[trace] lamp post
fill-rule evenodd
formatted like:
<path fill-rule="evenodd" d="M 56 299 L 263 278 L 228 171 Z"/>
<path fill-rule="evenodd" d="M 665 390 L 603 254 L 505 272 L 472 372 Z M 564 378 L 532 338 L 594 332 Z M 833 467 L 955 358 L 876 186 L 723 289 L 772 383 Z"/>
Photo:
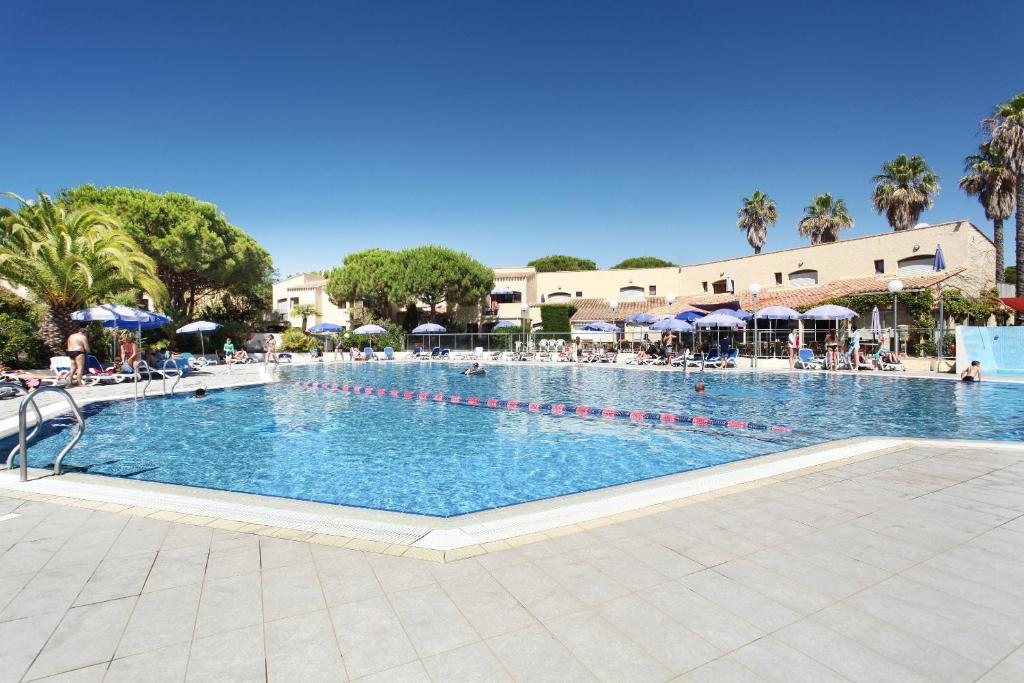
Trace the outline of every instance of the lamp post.
<path fill-rule="evenodd" d="M 753 347 L 753 352 L 751 361 L 752 367 L 757 368 L 758 350 L 758 320 L 757 316 L 758 308 L 758 297 L 762 289 L 760 285 L 756 283 L 751 283 L 748 288 L 753 300 L 753 320 L 754 324 Z"/>
<path fill-rule="evenodd" d="M 528 341 L 527 331 L 528 327 L 528 320 L 529 304 L 526 302 L 521 302 L 521 327 L 523 338 L 523 351 L 527 351 Z"/>
<path fill-rule="evenodd" d="M 889 282 L 888 287 L 888 291 L 893 294 L 893 319 L 894 325 L 893 329 L 894 351 L 898 359 L 899 355 L 898 322 L 897 311 L 898 295 L 903 289 L 903 282 L 898 279 Z"/>

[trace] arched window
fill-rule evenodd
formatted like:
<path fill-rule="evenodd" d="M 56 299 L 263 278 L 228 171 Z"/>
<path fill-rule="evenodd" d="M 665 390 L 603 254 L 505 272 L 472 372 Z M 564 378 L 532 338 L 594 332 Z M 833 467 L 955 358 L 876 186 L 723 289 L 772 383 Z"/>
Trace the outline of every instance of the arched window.
<path fill-rule="evenodd" d="M 645 291 L 643 287 L 637 286 L 628 286 L 620 288 L 619 293 L 619 300 L 627 301 L 645 300 Z"/>
<path fill-rule="evenodd" d="M 791 272 L 788 276 L 790 286 L 806 286 L 818 284 L 818 271 L 809 269 L 807 270 L 800 270 Z"/>
<path fill-rule="evenodd" d="M 914 256 L 902 259 L 898 261 L 898 275 L 913 275 L 928 274 L 933 272 L 934 256 L 926 254 Z"/>
<path fill-rule="evenodd" d="M 547 295 L 546 301 L 549 303 L 567 302 L 571 299 L 571 295 L 566 292 L 555 292 Z"/>

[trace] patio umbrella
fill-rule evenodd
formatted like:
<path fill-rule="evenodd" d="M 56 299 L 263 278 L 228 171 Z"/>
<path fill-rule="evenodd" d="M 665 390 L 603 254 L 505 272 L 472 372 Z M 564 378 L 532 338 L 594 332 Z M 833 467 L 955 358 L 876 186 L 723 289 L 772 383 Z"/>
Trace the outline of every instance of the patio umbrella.
<path fill-rule="evenodd" d="M 521 326 L 516 322 L 505 320 L 503 320 L 496 323 L 492 329 L 497 329 L 515 327 Z"/>
<path fill-rule="evenodd" d="M 651 325 L 650 329 L 657 331 L 686 332 L 692 332 L 694 329 L 690 323 L 676 318 L 669 318 L 658 321 Z"/>
<path fill-rule="evenodd" d="M 694 324 L 697 328 L 726 327 L 730 328 L 737 327 L 745 327 L 746 323 L 742 320 L 733 316 L 719 313 L 712 313 L 696 320 Z"/>
<path fill-rule="evenodd" d="M 507 295 L 514 294 L 512 290 L 506 287 L 496 287 L 491 290 L 490 294 L 495 295 Z"/>
<path fill-rule="evenodd" d="M 712 312 L 712 314 L 731 316 L 741 320 L 751 319 L 752 315 L 746 311 L 723 308 L 722 309 L 718 309 Z"/>
<path fill-rule="evenodd" d="M 874 306 L 872 310 L 871 317 L 870 330 L 875 339 L 880 338 L 882 331 L 882 327 L 879 310 L 877 306 Z"/>
<path fill-rule="evenodd" d="M 161 314 L 121 304 L 104 304 L 71 312 L 70 319 L 85 322 L 100 322 L 104 327 L 136 330 L 138 340 L 141 345 L 141 331 L 165 326 L 171 322 L 170 318 Z"/>
<path fill-rule="evenodd" d="M 656 322 L 659 318 L 649 313 L 643 312 L 641 313 L 633 314 L 625 318 L 625 322 L 630 324 L 641 325 L 650 324 Z"/>
<path fill-rule="evenodd" d="M 675 318 L 681 320 L 691 323 L 698 319 L 704 317 L 707 313 L 693 310 L 689 310 L 683 312 L 676 315 Z"/>
<path fill-rule="evenodd" d="M 795 320 L 799 319 L 801 314 L 796 310 L 783 306 L 771 306 L 758 310 L 755 317 L 759 320 Z"/>
<path fill-rule="evenodd" d="M 601 321 L 595 321 L 587 324 L 584 328 L 585 331 L 612 332 L 621 332 L 620 328 L 612 323 Z"/>
<path fill-rule="evenodd" d="M 848 308 L 839 305 L 827 304 L 810 309 L 804 313 L 801 317 L 808 320 L 841 320 L 850 319 L 859 316 L 856 312 Z"/>
<path fill-rule="evenodd" d="M 352 331 L 352 334 L 357 335 L 375 335 L 387 333 L 387 330 L 377 325 L 372 324 L 368 324 L 359 327 Z"/>
<path fill-rule="evenodd" d="M 419 334 L 423 335 L 428 334 L 437 334 L 446 332 L 446 328 L 436 323 L 425 323 L 418 326 L 412 330 L 411 334 Z"/>
<path fill-rule="evenodd" d="M 346 327 L 331 323 L 320 323 L 309 328 L 307 332 L 311 334 L 324 334 L 339 333 L 343 331 Z"/>
<path fill-rule="evenodd" d="M 203 321 L 197 321 L 176 329 L 177 333 L 182 334 L 199 333 L 201 342 L 201 353 L 205 358 L 205 347 L 203 337 L 203 332 L 219 329 L 221 325 L 213 322 Z"/>
<path fill-rule="evenodd" d="M 944 256 L 941 245 L 937 245 L 934 257 L 933 270 L 938 272 L 946 270 L 946 264 Z"/>

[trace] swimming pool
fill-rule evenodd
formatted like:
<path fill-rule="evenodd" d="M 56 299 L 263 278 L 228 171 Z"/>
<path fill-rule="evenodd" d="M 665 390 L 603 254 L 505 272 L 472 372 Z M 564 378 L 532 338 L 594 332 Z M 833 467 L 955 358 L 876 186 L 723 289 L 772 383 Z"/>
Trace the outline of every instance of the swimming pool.
<path fill-rule="evenodd" d="M 851 436 L 868 435 L 1024 440 L 1024 386 L 990 383 L 978 385 L 871 375 L 708 373 L 708 394 L 698 396 L 691 390 L 695 375 L 575 366 L 494 366 L 486 376 L 464 377 L 456 364 L 381 363 L 295 367 L 282 370 L 282 383 L 211 391 L 204 400 L 182 396 L 90 404 L 86 435 L 64 464 L 96 474 L 444 517 L 643 480 Z M 781 425 L 794 429 L 789 433 L 548 415 L 305 389 L 295 383 L 303 381 L 348 383 L 389 389 L 687 414 Z M 30 465 L 48 467 L 70 434 L 53 426 L 30 449 Z M 0 443 L 5 454 L 17 440 L 9 437 Z"/>

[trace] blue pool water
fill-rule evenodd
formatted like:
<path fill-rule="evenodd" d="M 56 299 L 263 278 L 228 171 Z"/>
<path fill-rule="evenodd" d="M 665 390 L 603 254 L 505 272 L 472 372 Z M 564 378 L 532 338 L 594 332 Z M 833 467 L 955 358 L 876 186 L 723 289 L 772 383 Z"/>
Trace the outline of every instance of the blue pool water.
<path fill-rule="evenodd" d="M 204 400 L 180 396 L 90 405 L 86 435 L 65 464 L 97 474 L 438 516 L 449 516 L 656 477 L 855 435 L 1024 440 L 1024 386 L 992 383 L 978 385 L 878 376 L 837 376 L 820 373 L 708 375 L 708 395 L 693 394 L 694 374 L 645 372 L 588 367 L 492 367 L 487 376 L 463 377 L 457 364 L 376 363 L 363 365 L 288 368 L 281 384 L 213 391 Z M 793 433 L 631 423 L 621 420 L 584 419 L 304 390 L 295 380 L 325 381 L 493 398 L 528 400 L 740 419 L 792 427 Z M 31 466 L 47 467 L 69 437 L 69 430 L 51 429 L 29 449 Z M 5 454 L 15 442 L 9 437 L 0 444 Z"/>

